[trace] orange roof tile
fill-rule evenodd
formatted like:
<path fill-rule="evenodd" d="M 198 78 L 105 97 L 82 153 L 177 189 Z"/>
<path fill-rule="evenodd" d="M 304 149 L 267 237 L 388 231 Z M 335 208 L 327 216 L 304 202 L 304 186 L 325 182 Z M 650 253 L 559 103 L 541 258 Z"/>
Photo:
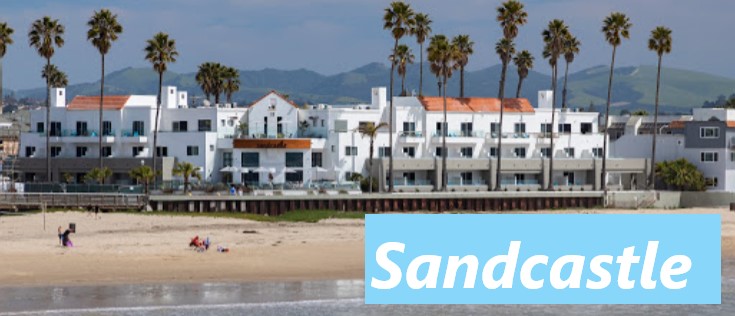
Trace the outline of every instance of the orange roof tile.
<path fill-rule="evenodd" d="M 100 99 L 99 96 L 76 96 L 72 101 L 67 107 L 68 110 L 99 110 Z M 131 96 L 127 95 L 125 96 L 104 96 L 103 109 L 106 110 L 121 110 L 127 102 Z"/>
<path fill-rule="evenodd" d="M 447 98 L 447 112 L 500 112 L 500 100 L 496 98 Z M 505 112 L 536 112 L 527 99 L 520 98 L 518 99 L 512 98 L 504 99 L 503 105 Z M 443 111 L 443 97 L 419 97 L 419 100 L 424 107 L 426 111 Z"/>
<path fill-rule="evenodd" d="M 669 128 L 672 129 L 683 129 L 685 124 L 685 121 L 679 120 L 674 120 L 669 123 Z"/>
<path fill-rule="evenodd" d="M 274 90 L 271 90 L 271 91 L 264 95 L 247 106 L 249 108 L 251 107 L 265 98 L 272 93 L 275 94 L 293 106 L 293 107 L 298 108 L 298 105 L 292 101 L 282 94 Z"/>

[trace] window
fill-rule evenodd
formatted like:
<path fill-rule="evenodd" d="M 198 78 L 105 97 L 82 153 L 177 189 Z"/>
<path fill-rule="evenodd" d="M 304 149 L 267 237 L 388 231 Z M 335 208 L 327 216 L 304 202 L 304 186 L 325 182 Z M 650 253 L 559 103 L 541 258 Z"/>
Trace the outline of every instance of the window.
<path fill-rule="evenodd" d="M 208 132 L 212 131 L 212 124 L 211 120 L 198 120 L 198 131 L 201 132 Z"/>
<path fill-rule="evenodd" d="M 290 182 L 303 182 L 303 171 L 301 170 L 296 170 L 296 172 L 292 172 L 288 173 L 285 174 L 285 181 Z"/>
<path fill-rule="evenodd" d="M 357 156 L 357 154 L 358 150 L 356 146 L 346 146 L 345 149 L 345 156 Z"/>
<path fill-rule="evenodd" d="M 404 172 L 402 175 L 402 177 L 407 185 L 414 185 L 416 180 L 416 177 L 415 172 Z"/>
<path fill-rule="evenodd" d="M 498 148 L 496 147 L 491 147 L 489 150 L 489 156 L 497 158 L 498 154 Z"/>
<path fill-rule="evenodd" d="M 526 156 L 526 148 L 522 147 L 516 147 L 518 148 L 514 148 L 514 156 L 520 158 L 525 158 Z"/>
<path fill-rule="evenodd" d="M 197 146 L 187 146 L 187 156 L 198 156 L 199 154 L 199 147 Z"/>
<path fill-rule="evenodd" d="M 85 157 L 87 152 L 88 148 L 83 146 L 77 146 L 76 149 L 76 157 Z"/>
<path fill-rule="evenodd" d="M 718 185 L 718 178 L 716 177 L 705 177 L 705 186 L 710 187 L 717 187 Z"/>
<path fill-rule="evenodd" d="M 228 120 L 228 125 L 229 127 L 233 127 L 234 125 L 234 121 L 235 120 L 232 119 Z"/>
<path fill-rule="evenodd" d="M 597 158 L 602 158 L 603 156 L 603 148 L 597 147 L 592 149 L 593 156 Z"/>
<path fill-rule="evenodd" d="M 242 173 L 241 175 L 241 179 L 242 183 L 250 185 L 258 184 L 260 181 L 260 173 L 253 172 L 250 172 L 246 173 Z"/>
<path fill-rule="evenodd" d="M 219 120 L 221 121 L 221 126 L 224 127 L 226 126 L 226 120 L 224 119 Z"/>
<path fill-rule="evenodd" d="M 77 121 L 76 124 L 76 135 L 79 136 L 88 136 L 87 122 L 79 121 Z"/>
<path fill-rule="evenodd" d="M 415 134 L 415 122 L 403 122 L 403 134 L 405 135 L 414 136 Z"/>
<path fill-rule="evenodd" d="M 320 123 L 321 127 L 325 127 L 325 123 L 324 119 L 321 119 L 321 125 Z"/>
<path fill-rule="evenodd" d="M 473 128 L 473 124 L 470 122 L 466 122 L 460 124 L 461 135 L 464 137 L 470 137 L 472 136 Z"/>
<path fill-rule="evenodd" d="M 158 146 L 156 149 L 157 158 L 158 157 L 168 157 L 168 148 L 165 146 Z"/>
<path fill-rule="evenodd" d="M 382 146 L 378 148 L 378 157 L 390 157 L 390 147 L 384 147 Z"/>
<path fill-rule="evenodd" d="M 112 155 L 112 148 L 109 146 L 106 146 L 102 147 L 102 156 L 105 157 L 111 157 Z"/>
<path fill-rule="evenodd" d="M 448 123 L 440 122 L 436 122 L 436 134 L 434 135 L 441 136 L 446 136 L 447 134 L 446 127 L 448 127 Z"/>
<path fill-rule="evenodd" d="M 540 132 L 545 136 L 550 135 L 552 132 L 551 124 L 549 123 L 541 123 L 540 128 Z"/>
<path fill-rule="evenodd" d="M 34 153 L 35 155 L 36 147 L 34 146 L 26 146 L 25 149 L 25 156 L 28 157 L 33 157 Z"/>
<path fill-rule="evenodd" d="M 222 166 L 225 167 L 231 167 L 233 159 L 232 152 L 223 152 L 222 157 Z"/>
<path fill-rule="evenodd" d="M 62 136 L 61 123 L 61 122 L 50 121 L 50 126 L 49 135 L 52 136 Z"/>
<path fill-rule="evenodd" d="M 704 162 L 717 162 L 718 160 L 718 153 L 716 152 L 701 152 L 701 161 Z"/>
<path fill-rule="evenodd" d="M 564 124 L 558 124 L 558 132 L 561 133 L 567 134 L 571 134 L 571 124 L 567 123 L 562 123 Z"/>
<path fill-rule="evenodd" d="M 142 146 L 137 146 L 132 148 L 133 153 L 133 157 L 137 157 L 142 154 L 142 153 L 144 149 Z"/>
<path fill-rule="evenodd" d="M 719 128 L 717 127 L 700 127 L 700 138 L 718 138 L 719 136 Z"/>
<path fill-rule="evenodd" d="M 564 152 L 567 157 L 570 158 L 574 158 L 575 156 L 575 152 L 574 148 L 564 148 Z"/>
<path fill-rule="evenodd" d="M 312 167 L 323 167 L 322 158 L 322 153 L 320 152 L 312 152 L 311 157 L 311 161 Z"/>
<path fill-rule="evenodd" d="M 344 133 L 348 131 L 348 127 L 347 120 L 335 120 L 334 123 L 334 128 L 335 132 L 340 133 Z"/>
<path fill-rule="evenodd" d="M 242 153 L 241 154 L 241 166 L 244 167 L 258 167 L 260 166 L 259 157 L 259 153 L 255 152 L 244 152 Z"/>
<path fill-rule="evenodd" d="M 575 183 L 575 179 L 574 172 L 564 172 L 563 175 L 566 181 L 566 185 L 574 185 Z"/>
<path fill-rule="evenodd" d="M 210 151 L 213 152 L 215 149 L 215 145 L 211 144 L 209 146 Z"/>
<path fill-rule="evenodd" d="M 731 152 L 730 155 L 730 159 L 731 161 L 735 161 L 735 152 Z"/>
<path fill-rule="evenodd" d="M 544 148 L 540 148 L 540 153 L 541 157 L 543 157 L 547 158 L 551 156 L 551 149 L 550 147 L 546 147 Z"/>
<path fill-rule="evenodd" d="M 278 116 L 280 117 L 277 117 L 277 134 L 283 134 L 283 130 L 282 117 Z"/>
<path fill-rule="evenodd" d="M 405 147 L 402 149 L 404 156 L 406 156 L 412 158 L 416 157 L 415 156 L 415 147 Z"/>
<path fill-rule="evenodd" d="M 460 149 L 460 153 L 462 157 L 467 158 L 472 158 L 473 154 L 473 147 L 463 147 Z"/>
<path fill-rule="evenodd" d="M 525 123 L 515 123 L 514 126 L 514 132 L 517 133 L 525 133 L 526 131 L 526 127 Z"/>
<path fill-rule="evenodd" d="M 188 122 L 186 121 L 174 121 L 172 124 L 172 131 L 175 132 L 187 132 L 188 130 Z"/>
<path fill-rule="evenodd" d="M 142 121 L 133 121 L 132 127 L 133 131 L 133 136 L 143 136 L 146 134 L 145 131 L 144 122 Z"/>
<path fill-rule="evenodd" d="M 303 167 L 303 153 L 299 152 L 287 152 L 285 155 L 285 166 L 288 167 Z"/>
<path fill-rule="evenodd" d="M 583 134 L 588 134 L 592 133 L 593 129 L 593 127 L 592 123 L 581 123 L 580 128 L 580 133 Z"/>
<path fill-rule="evenodd" d="M 268 117 L 266 117 L 268 116 L 264 117 L 263 133 L 267 135 L 268 133 Z"/>
<path fill-rule="evenodd" d="M 442 149 L 444 148 L 440 147 L 436 147 L 435 150 L 435 157 L 442 157 Z"/>
<path fill-rule="evenodd" d="M 58 157 L 60 155 L 61 151 L 61 147 L 57 146 L 52 146 L 50 147 L 51 153 L 51 157 Z"/>
<path fill-rule="evenodd" d="M 491 123 L 490 125 L 490 129 L 491 133 L 498 133 L 500 129 L 499 127 L 499 123 Z"/>
<path fill-rule="evenodd" d="M 44 123 L 42 122 L 37 122 L 36 132 L 37 131 L 39 133 L 43 133 L 44 131 Z"/>
<path fill-rule="evenodd" d="M 102 134 L 104 136 L 114 136 L 114 132 L 112 130 L 112 125 L 111 121 L 103 121 Z"/>
<path fill-rule="evenodd" d="M 473 180 L 472 172 L 461 172 L 460 175 L 462 182 L 462 184 L 472 184 Z"/>

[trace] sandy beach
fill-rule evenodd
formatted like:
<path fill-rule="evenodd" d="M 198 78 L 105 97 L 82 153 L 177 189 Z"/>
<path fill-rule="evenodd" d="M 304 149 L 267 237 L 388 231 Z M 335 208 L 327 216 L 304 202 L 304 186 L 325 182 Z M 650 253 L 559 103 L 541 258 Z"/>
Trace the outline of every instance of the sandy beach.
<path fill-rule="evenodd" d="M 227 282 L 351 279 L 364 278 L 364 221 L 351 219 L 331 219 L 313 223 L 269 223 L 238 219 L 157 215 L 145 215 L 105 213 L 97 219 L 81 212 L 55 212 L 46 214 L 46 231 L 43 230 L 43 215 L 0 216 L 0 284 L 7 286 L 49 285 L 124 284 L 130 283 Z M 540 213 L 637 213 L 656 214 L 673 213 L 722 214 L 722 240 L 723 274 L 727 276 L 735 275 L 735 211 L 713 209 L 643 210 L 610 210 L 606 209 L 584 210 L 546 211 Z M 72 235 L 75 247 L 68 250 L 58 245 L 57 226 L 67 226 L 71 221 L 77 224 L 77 233 Z M 213 249 L 203 253 L 197 253 L 188 247 L 189 240 L 195 235 L 210 237 Z M 219 253 L 214 250 L 220 245 L 230 248 L 230 253 Z"/>

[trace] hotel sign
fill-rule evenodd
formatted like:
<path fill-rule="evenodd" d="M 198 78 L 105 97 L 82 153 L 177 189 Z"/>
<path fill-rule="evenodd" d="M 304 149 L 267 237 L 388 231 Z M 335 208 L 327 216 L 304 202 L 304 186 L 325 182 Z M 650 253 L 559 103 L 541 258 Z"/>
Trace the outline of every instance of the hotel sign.
<path fill-rule="evenodd" d="M 311 147 L 311 143 L 310 139 L 234 139 L 233 142 L 233 148 L 268 149 L 308 149 Z"/>

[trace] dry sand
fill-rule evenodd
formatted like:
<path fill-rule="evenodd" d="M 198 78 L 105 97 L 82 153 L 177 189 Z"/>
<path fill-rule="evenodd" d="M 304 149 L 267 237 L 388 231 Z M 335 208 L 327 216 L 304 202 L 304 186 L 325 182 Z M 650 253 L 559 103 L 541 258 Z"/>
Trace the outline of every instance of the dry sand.
<path fill-rule="evenodd" d="M 58 212 L 46 214 L 46 231 L 43 230 L 43 215 L 0 216 L 0 286 L 80 284 L 151 283 L 200 282 L 218 281 L 235 282 L 274 280 L 359 279 L 364 277 L 364 220 L 332 219 L 314 223 L 267 223 L 236 219 L 156 215 L 104 214 L 97 220 L 82 212 Z M 540 212 L 545 213 L 692 213 L 696 214 L 713 213 L 722 215 L 722 239 L 723 275 L 733 276 L 735 257 L 735 212 L 714 209 L 642 210 L 575 210 Z M 67 249 L 58 246 L 57 227 L 61 225 L 66 227 L 70 221 L 77 224 L 77 233 L 71 236 L 76 247 Z M 214 249 L 199 254 L 188 247 L 188 242 L 193 235 L 210 236 Z M 232 252 L 224 254 L 214 251 L 218 245 L 228 246 Z M 242 233 L 253 230 L 257 233 Z"/>

